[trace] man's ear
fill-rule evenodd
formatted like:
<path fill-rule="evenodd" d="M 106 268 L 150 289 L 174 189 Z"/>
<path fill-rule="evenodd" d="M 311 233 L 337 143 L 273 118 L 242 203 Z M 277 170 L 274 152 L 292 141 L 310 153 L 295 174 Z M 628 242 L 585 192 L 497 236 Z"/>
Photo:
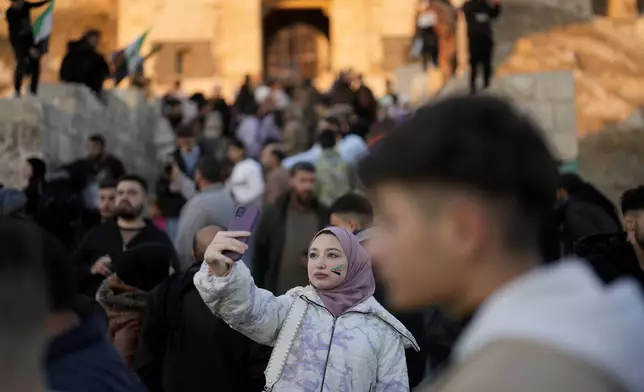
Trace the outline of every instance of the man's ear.
<path fill-rule="evenodd" d="M 630 232 L 634 230 L 635 222 L 634 217 L 630 215 L 625 215 L 624 218 L 624 222 L 625 228 L 627 232 Z"/>
<path fill-rule="evenodd" d="M 350 231 L 353 233 L 360 229 L 360 225 L 357 219 L 351 217 L 347 220 L 347 224 L 350 228 Z"/>

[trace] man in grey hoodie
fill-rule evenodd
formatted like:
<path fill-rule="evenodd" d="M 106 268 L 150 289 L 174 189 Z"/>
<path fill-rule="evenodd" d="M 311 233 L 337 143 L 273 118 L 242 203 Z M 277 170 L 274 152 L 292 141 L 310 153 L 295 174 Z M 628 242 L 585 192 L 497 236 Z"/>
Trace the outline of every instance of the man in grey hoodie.
<path fill-rule="evenodd" d="M 371 250 L 385 284 L 390 305 L 401 310 L 412 310 L 439 303 L 448 314 L 467 325 L 453 349 L 444 371 L 437 375 L 437 386 L 419 391 L 457 392 L 502 391 L 543 392 L 644 392 L 644 373 L 640 370 L 644 355 L 644 305 L 636 283 L 625 279 L 605 286 L 588 265 L 578 260 L 566 260 L 544 268 L 539 250 L 540 222 L 554 205 L 558 180 L 557 166 L 538 128 L 523 114 L 497 97 L 452 97 L 418 110 L 411 119 L 374 147 L 359 165 L 359 173 L 372 194 L 379 218 L 371 240 Z"/>

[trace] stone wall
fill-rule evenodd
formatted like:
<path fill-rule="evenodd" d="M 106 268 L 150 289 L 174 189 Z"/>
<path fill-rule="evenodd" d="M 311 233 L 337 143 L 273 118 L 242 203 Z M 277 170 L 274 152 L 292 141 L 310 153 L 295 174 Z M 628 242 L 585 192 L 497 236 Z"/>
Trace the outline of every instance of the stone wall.
<path fill-rule="evenodd" d="M 562 161 L 569 161 L 577 159 L 579 152 L 577 138 L 577 122 L 575 98 L 575 86 L 573 76 L 570 71 L 558 71 L 541 73 L 514 75 L 498 79 L 493 83 L 492 92 L 508 98 L 520 108 L 528 112 L 539 124 L 545 132 L 554 154 Z"/>
<path fill-rule="evenodd" d="M 584 178 L 599 187 L 608 197 L 617 202 L 622 193 L 631 188 L 644 184 L 644 111 L 640 108 L 628 120 L 618 124 L 608 126 L 600 133 L 583 137 L 579 141 L 579 169 Z"/>
<path fill-rule="evenodd" d="M 561 161 L 578 162 L 580 174 L 588 181 L 595 185 L 616 203 L 624 191 L 644 183 L 644 111 L 637 110 L 627 121 L 606 127 L 601 133 L 586 136 L 578 132 L 574 77 L 571 71 L 555 71 L 538 73 L 509 75 L 498 79 L 493 83 L 492 92 L 509 99 L 521 109 L 529 113 L 536 122 L 542 127 L 554 153 Z"/>
<path fill-rule="evenodd" d="M 581 17 L 590 17 L 593 13 L 593 0 L 505 0 L 501 2 L 505 6 L 525 5 L 536 6 L 544 6 L 570 12 L 578 15 Z"/>
<path fill-rule="evenodd" d="M 494 30 L 497 44 L 495 50 L 495 63 L 500 64 L 505 60 L 512 50 L 517 40 L 527 35 L 557 27 L 565 26 L 570 24 L 589 20 L 592 16 L 592 8 L 589 0 L 564 0 L 511 0 L 503 2 L 503 12 L 500 18 L 495 24 Z"/>
<path fill-rule="evenodd" d="M 64 85 L 42 85 L 38 98 L 27 98 L 19 100 L 0 100 L 0 116 L 3 120 L 0 126 L 0 182 L 8 186 L 23 186 L 25 181 L 21 176 L 21 168 L 25 159 L 34 155 L 43 157 L 51 169 L 84 156 L 85 141 L 90 134 L 100 133 L 106 138 L 108 150 L 120 158 L 128 171 L 142 175 L 150 181 L 154 180 L 157 174 L 156 153 L 154 145 L 154 130 L 159 116 L 156 108 L 148 104 L 137 91 L 118 91 L 118 95 L 109 91 L 105 93 L 105 103 L 101 103 L 90 90 L 82 86 Z"/>

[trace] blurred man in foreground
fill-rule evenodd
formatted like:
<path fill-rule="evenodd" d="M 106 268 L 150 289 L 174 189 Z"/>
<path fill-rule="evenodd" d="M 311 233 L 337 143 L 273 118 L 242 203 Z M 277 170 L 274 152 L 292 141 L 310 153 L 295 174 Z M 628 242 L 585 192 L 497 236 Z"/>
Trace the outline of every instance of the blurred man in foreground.
<path fill-rule="evenodd" d="M 0 222 L 0 251 L 3 255 L 0 259 L 0 309 L 2 313 L 2 321 L 0 325 L 0 351 L 2 355 L 0 362 L 0 382 L 4 391 L 20 391 L 41 392 L 45 391 L 43 370 L 41 361 L 45 351 L 47 335 L 45 328 L 45 319 L 47 312 L 47 298 L 45 286 L 46 281 L 39 255 L 42 249 L 39 243 L 34 243 L 38 231 L 34 225 L 29 225 L 21 219 L 1 217 Z"/>
<path fill-rule="evenodd" d="M 643 391 L 644 377 L 639 365 L 644 353 L 644 336 L 640 333 L 644 319 L 644 306 L 637 285 L 631 281 L 620 281 L 606 288 L 586 263 L 569 259 L 550 267 L 540 267 L 539 240 L 540 222 L 554 205 L 558 181 L 557 166 L 536 126 L 507 103 L 491 97 L 455 97 L 421 109 L 374 149 L 360 164 L 359 171 L 362 179 L 373 195 L 379 218 L 370 246 L 386 286 L 390 305 L 400 309 L 419 309 L 439 302 L 452 317 L 468 325 L 457 342 L 435 390 L 442 392 L 497 391 L 550 392 Z"/>

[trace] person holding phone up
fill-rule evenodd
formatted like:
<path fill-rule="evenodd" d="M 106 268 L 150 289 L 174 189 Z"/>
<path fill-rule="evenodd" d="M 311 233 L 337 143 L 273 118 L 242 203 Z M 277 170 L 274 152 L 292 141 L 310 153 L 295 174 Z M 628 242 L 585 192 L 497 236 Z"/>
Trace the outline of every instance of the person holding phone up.
<path fill-rule="evenodd" d="M 270 292 L 256 287 L 249 271 L 243 262 L 234 262 L 231 253 L 243 254 L 248 246 L 240 240 L 251 234 L 243 231 L 218 233 L 206 251 L 201 269 L 194 277 L 194 282 L 202 298 L 211 311 L 232 327 L 258 343 L 274 347 L 266 372 L 266 391 L 297 391 L 301 392 L 336 391 L 379 391 L 396 392 L 410 391 L 404 352 L 405 347 L 419 349 L 414 338 L 400 322 L 383 308 L 373 297 L 375 286 L 370 259 L 356 237 L 344 229 L 329 227 L 315 234 L 308 251 L 308 275 L 311 285 L 294 288 L 284 295 L 276 297 Z"/>

